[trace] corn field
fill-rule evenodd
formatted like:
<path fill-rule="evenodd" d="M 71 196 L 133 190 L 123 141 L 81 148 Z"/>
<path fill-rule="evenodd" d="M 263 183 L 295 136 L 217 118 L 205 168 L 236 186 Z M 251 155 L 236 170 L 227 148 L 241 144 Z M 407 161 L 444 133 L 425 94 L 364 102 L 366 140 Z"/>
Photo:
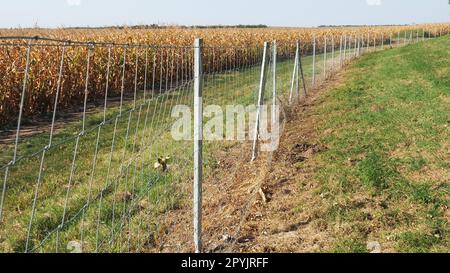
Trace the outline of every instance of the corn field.
<path fill-rule="evenodd" d="M 130 90 L 134 88 L 134 65 L 146 63 L 151 69 L 147 75 L 144 66 L 137 65 L 137 85 L 143 91 L 145 76 L 157 83 L 165 85 L 183 73 L 188 75 L 189 71 L 174 70 L 179 66 L 188 70 L 192 61 L 192 51 L 177 51 L 175 56 L 166 56 L 169 51 L 158 55 L 151 47 L 164 45 L 170 47 L 189 47 L 195 37 L 204 37 L 205 45 L 226 48 L 232 46 L 236 48 L 242 47 L 242 50 L 223 50 L 219 56 L 205 56 L 205 67 L 221 71 L 227 63 L 249 64 L 257 58 L 256 52 L 249 52 L 249 48 L 255 48 L 268 40 L 275 40 L 281 44 L 288 44 L 300 40 L 302 52 L 311 52 L 314 40 L 319 48 L 323 47 L 324 37 L 339 39 L 342 35 L 367 37 L 370 43 L 376 44 L 396 38 L 434 37 L 450 32 L 450 25 L 436 24 L 432 25 L 382 27 L 374 27 L 295 29 L 284 28 L 256 29 L 197 29 L 175 28 L 143 30 L 135 29 L 109 29 L 87 30 L 80 29 L 64 30 L 31 29 L 15 30 L 0 30 L 0 36 L 17 37 L 2 44 L 17 45 L 16 47 L 2 46 L 0 52 L 0 124 L 5 126 L 11 123 L 19 106 L 22 81 L 25 65 L 26 45 L 31 47 L 28 85 L 29 95 L 25 98 L 23 114 L 26 119 L 50 112 L 57 83 L 54 79 L 58 71 L 58 57 L 63 47 L 67 46 L 66 55 L 67 60 L 64 69 L 67 73 L 62 80 L 58 104 L 64 107 L 78 107 L 83 96 L 87 63 L 90 62 L 91 75 L 88 85 L 90 92 L 89 100 L 96 101 L 104 96 L 104 79 L 109 76 L 111 95 L 118 94 L 121 89 Z M 44 46 L 55 42 L 50 40 L 23 40 L 23 36 L 39 36 L 67 40 L 62 46 Z M 133 83 L 129 86 L 121 86 L 122 68 L 121 62 L 125 64 L 125 83 Z M 105 71 L 110 59 L 109 75 L 97 72 Z M 74 45 L 71 40 L 84 41 L 84 44 Z M 85 56 L 87 51 L 93 51 L 88 60 Z M 288 54 L 280 47 L 280 56 Z M 90 43 L 90 41 L 103 41 L 100 43 Z M 166 63 L 170 58 L 172 63 Z M 160 74 L 166 77 L 160 79 Z"/>

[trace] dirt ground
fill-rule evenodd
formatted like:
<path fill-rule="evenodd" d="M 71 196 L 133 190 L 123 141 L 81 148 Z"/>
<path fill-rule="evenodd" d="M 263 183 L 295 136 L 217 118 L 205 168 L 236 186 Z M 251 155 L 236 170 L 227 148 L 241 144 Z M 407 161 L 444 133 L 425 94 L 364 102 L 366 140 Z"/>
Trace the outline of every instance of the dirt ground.
<path fill-rule="evenodd" d="M 22 117 L 21 125 L 19 135 L 20 139 L 34 136 L 40 134 L 50 132 L 53 112 L 50 112 L 47 116 L 35 117 Z M 55 132 L 61 131 L 69 123 L 81 122 L 83 114 L 83 106 L 73 106 L 63 109 L 59 109 L 55 119 L 54 128 Z M 11 123 L 0 130 L 0 145 L 13 145 L 16 137 L 17 129 L 17 124 Z M 103 101 L 99 100 L 95 102 L 88 102 L 86 106 L 86 114 L 89 116 L 98 113 L 102 111 Z M 108 104 L 109 108 L 120 106 L 120 97 L 116 96 L 109 99 Z M 125 93 L 123 100 L 124 103 L 129 103 L 133 101 L 133 95 L 129 93 Z"/>
<path fill-rule="evenodd" d="M 310 92 L 307 98 L 302 98 L 298 105 L 285 111 L 286 122 L 278 151 L 272 155 L 262 154 L 256 162 L 250 162 L 250 144 L 241 144 L 221 152 L 217 155 L 219 167 L 203 182 L 203 252 L 314 252 L 319 251 L 329 244 L 329 237 L 320 217 L 321 202 L 316 193 L 318 185 L 310 179 L 315 171 L 315 166 L 308 164 L 308 160 L 327 148 L 316 142 L 318 131 L 316 127 L 317 121 L 320 117 L 312 115 L 311 109 L 321 104 L 321 95 L 333 86 L 339 85 L 345 71 L 337 74 Z M 190 203 L 180 209 L 166 213 L 160 225 L 159 238 L 149 252 L 193 252 L 192 230 L 192 215 Z M 307 204 L 310 209 L 303 211 L 298 210 L 299 204 Z M 302 162 L 302 168 L 297 170 L 296 163 Z M 184 191 L 189 192 L 192 185 L 187 185 Z"/>

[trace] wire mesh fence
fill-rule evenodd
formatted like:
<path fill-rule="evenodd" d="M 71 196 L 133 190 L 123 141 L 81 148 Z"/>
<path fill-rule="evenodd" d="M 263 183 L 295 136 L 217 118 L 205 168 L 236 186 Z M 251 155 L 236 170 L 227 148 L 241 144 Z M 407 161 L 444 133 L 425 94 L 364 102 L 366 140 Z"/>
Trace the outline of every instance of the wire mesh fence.
<path fill-rule="evenodd" d="M 243 141 L 249 142 L 242 154 L 250 160 L 255 160 L 261 150 L 262 130 L 273 129 L 279 115 L 276 108 L 296 103 L 313 91 L 351 60 L 366 53 L 431 38 L 418 30 L 381 37 L 371 37 L 360 34 L 352 35 L 315 37 L 313 43 L 267 43 L 258 47 L 180 46 L 161 46 L 70 41 L 32 37 L 0 37 L 0 66 L 3 71 L 0 80 L 1 107 L 0 170 L 2 174 L 0 202 L 0 252 L 137 252 L 153 250 L 161 231 L 160 220 L 168 211 L 193 204 L 192 200 L 201 199 L 201 192 L 192 191 L 193 168 L 196 160 L 203 166 L 206 174 L 215 167 L 214 160 L 215 152 Z M 185 106 L 189 122 L 200 105 L 205 105 L 199 114 L 206 119 L 186 124 L 187 129 L 179 139 L 173 137 L 174 120 L 184 111 L 173 111 L 179 105 Z M 206 141 L 194 151 L 195 133 L 200 121 Z M 201 225 L 196 240 L 197 250 L 201 250 Z M 202 91 L 201 101 L 195 100 L 196 87 Z M 194 218 L 201 224 L 201 211 L 197 210 Z M 263 119 L 270 120 L 268 129 L 260 125 Z M 196 63 L 195 52 L 201 56 L 201 63 Z M 263 111 L 269 105 L 268 111 Z"/>
<path fill-rule="evenodd" d="M 85 252 L 106 251 L 110 252 L 138 251 L 146 244 L 151 243 L 153 232 L 157 231 L 157 220 L 161 213 L 177 204 L 179 192 L 175 190 L 178 181 L 189 176 L 185 168 L 177 168 L 191 164 L 192 153 L 182 153 L 193 144 L 186 142 L 177 142 L 172 139 L 170 133 L 171 108 L 178 104 L 192 105 L 193 72 L 192 65 L 192 47 L 113 46 L 90 43 L 82 44 L 59 42 L 43 45 L 41 40 L 31 40 L 25 45 L 2 45 L 7 55 L 11 51 L 21 52 L 25 56 L 22 64 L 16 64 L 16 59 L 10 59 L 10 69 L 23 75 L 23 81 L 18 108 L 17 127 L 14 134 L 5 135 L 14 141 L 2 150 L 2 193 L 0 203 L 2 250 L 26 252 L 63 252 L 71 248 Z M 28 110 L 32 109 L 39 95 L 45 95 L 52 104 L 45 107 L 52 110 L 50 117 L 34 121 Z M 76 58 L 85 58 L 84 66 L 71 66 L 76 54 Z M 65 97 L 69 97 L 74 110 L 67 112 Z M 50 59 L 45 60 L 34 57 L 43 55 L 42 49 L 47 52 Z"/>
<path fill-rule="evenodd" d="M 234 67 L 231 71 L 225 72 L 212 70 L 208 69 L 209 56 L 214 56 L 220 49 L 204 46 L 199 54 L 204 58 L 203 73 L 200 81 L 202 85 L 201 92 L 204 116 L 209 118 L 201 122 L 196 126 L 204 125 L 202 135 L 207 138 L 201 150 L 196 150 L 202 157 L 203 161 L 199 161 L 198 165 L 209 166 L 216 164 L 214 160 L 214 151 L 233 146 L 232 142 L 238 139 L 249 141 L 254 145 L 240 145 L 241 155 L 245 160 L 250 161 L 255 160 L 261 151 L 262 144 L 269 139 L 263 137 L 274 132 L 274 123 L 280 122 L 279 113 L 275 113 L 276 106 L 284 108 L 294 105 L 303 100 L 310 92 L 314 92 L 326 81 L 352 60 L 366 54 L 418 41 L 411 38 L 400 43 L 382 35 L 378 36 L 365 38 L 361 33 L 354 35 L 332 36 L 321 37 L 322 41 L 315 38 L 312 45 L 304 45 L 300 42 L 288 44 L 266 43 L 264 46 L 251 51 L 256 52 L 256 66 L 253 62 L 250 66 L 233 66 L 238 60 L 225 61 L 225 67 Z M 194 207 L 194 221 L 198 222 L 198 227 L 194 242 L 197 251 L 201 251 L 201 218 L 201 206 Z M 218 185 L 219 191 L 226 195 L 229 189 Z M 240 115 L 235 115 L 236 106 L 241 108 Z M 264 119 L 269 126 L 260 127 Z M 228 48 L 230 52 L 235 52 L 237 48 Z M 220 91 L 223 83 L 225 93 Z M 244 208 L 242 218 L 246 216 Z M 230 56 L 238 56 L 236 52 Z M 215 109 L 207 109 L 211 105 Z M 226 106 L 234 106 L 231 110 Z M 201 203 L 201 194 L 198 201 Z M 234 199 L 230 195 L 229 200 Z M 237 125 L 240 121 L 242 126 Z"/>

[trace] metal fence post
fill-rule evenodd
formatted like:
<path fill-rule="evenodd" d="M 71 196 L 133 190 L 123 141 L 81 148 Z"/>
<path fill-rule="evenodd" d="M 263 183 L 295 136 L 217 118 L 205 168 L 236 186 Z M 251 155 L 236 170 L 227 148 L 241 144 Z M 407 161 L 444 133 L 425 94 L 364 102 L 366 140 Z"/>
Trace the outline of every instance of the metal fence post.
<path fill-rule="evenodd" d="M 276 125 L 277 119 L 276 109 L 277 99 L 277 42 L 273 41 L 272 53 L 273 53 L 272 59 L 273 65 L 273 79 L 272 108 L 272 126 Z"/>
<path fill-rule="evenodd" d="M 264 102 L 264 93 L 266 82 L 266 71 L 268 59 L 267 56 L 268 47 L 269 47 L 267 42 L 265 42 L 264 45 L 263 57 L 261 71 L 260 81 L 259 88 L 258 105 L 256 119 L 255 123 L 255 128 L 252 153 L 252 161 L 256 160 L 257 156 L 257 147 L 259 135 L 260 123 L 262 106 Z"/>
<path fill-rule="evenodd" d="M 296 46 L 296 50 L 294 63 L 294 67 L 292 76 L 290 92 L 289 99 L 289 103 L 292 103 L 294 90 L 294 86 L 297 90 L 296 91 L 298 94 L 298 69 L 299 51 L 299 44 L 297 41 Z"/>
<path fill-rule="evenodd" d="M 370 50 L 370 33 L 368 33 L 367 40 L 367 46 L 366 51 L 369 52 Z"/>
<path fill-rule="evenodd" d="M 200 253 L 202 250 L 202 245 L 201 236 L 202 228 L 201 224 L 202 218 L 202 160 L 203 118 L 202 87 L 202 55 L 203 39 L 196 39 L 194 46 L 194 180 L 193 191 L 194 195 L 193 206 L 194 214 L 193 212 L 195 253 Z"/>
<path fill-rule="evenodd" d="M 361 47 L 360 52 L 361 50 L 361 55 L 364 55 L 366 53 L 365 48 L 366 44 L 365 43 L 364 35 L 362 33 L 360 38 L 361 40 Z"/>
<path fill-rule="evenodd" d="M 324 41 L 324 62 L 323 69 L 324 79 L 328 78 L 327 77 L 327 70 L 326 72 L 327 66 L 327 62 L 326 64 L 327 60 L 327 37 L 325 34 Z"/>
<path fill-rule="evenodd" d="M 346 62 L 347 48 L 347 35 L 345 35 L 344 38 L 344 53 L 343 60 L 344 64 Z"/>
<path fill-rule="evenodd" d="M 364 39 L 363 41 L 363 37 L 360 33 L 359 37 L 358 50 L 359 57 L 360 56 L 364 55 L 363 54 L 363 45 Z"/>
<path fill-rule="evenodd" d="M 315 74 L 316 58 L 316 39 L 314 34 L 313 41 L 313 56 L 312 73 L 312 85 L 314 88 L 315 84 Z"/>
<path fill-rule="evenodd" d="M 299 84 L 299 80 L 300 62 L 300 45 L 299 41 L 296 42 L 297 54 L 297 61 L 296 72 L 295 79 L 296 97 L 298 103 L 300 99 Z"/>
<path fill-rule="evenodd" d="M 341 34 L 340 41 L 340 46 L 339 53 L 340 59 L 339 64 L 340 62 L 340 68 L 342 68 L 342 54 L 343 44 L 342 46 L 343 41 L 343 37 Z"/>
<path fill-rule="evenodd" d="M 334 70 L 335 60 L 335 43 L 334 36 L 333 34 L 331 42 L 332 44 L 332 59 L 331 72 L 335 71 Z"/>
<path fill-rule="evenodd" d="M 298 61 L 299 59 L 298 65 L 299 63 L 299 69 L 303 85 L 304 92 L 305 98 L 307 95 L 307 90 L 305 80 L 303 68 L 302 63 L 302 54 L 300 40 L 299 43 L 299 56 Z"/>
<path fill-rule="evenodd" d="M 359 39 L 362 37 L 358 34 L 357 38 L 356 39 L 356 57 L 359 57 Z"/>
<path fill-rule="evenodd" d="M 349 35 L 348 42 L 348 48 L 347 61 L 351 61 L 351 56 L 352 52 L 351 54 L 352 48 L 352 35 Z"/>

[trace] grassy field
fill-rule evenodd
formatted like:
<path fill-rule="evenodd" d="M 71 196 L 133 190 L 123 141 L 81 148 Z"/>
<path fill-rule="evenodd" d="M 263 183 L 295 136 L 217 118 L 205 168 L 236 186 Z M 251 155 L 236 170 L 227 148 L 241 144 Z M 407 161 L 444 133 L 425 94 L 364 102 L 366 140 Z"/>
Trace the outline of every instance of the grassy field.
<path fill-rule="evenodd" d="M 333 238 L 339 238 L 328 251 L 343 252 L 365 252 L 367 240 L 379 241 L 385 251 L 406 252 L 450 252 L 449 198 L 450 190 L 450 70 L 449 66 L 450 52 L 450 36 L 435 40 L 367 55 L 351 66 L 343 84 L 324 95 L 323 104 L 313 113 L 321 117 L 319 128 L 322 133 L 320 140 L 328 149 L 317 157 L 312 164 L 317 167 L 315 178 L 320 184 L 320 193 L 324 194 L 323 220 L 329 226 L 341 227 L 333 230 Z M 307 203 L 300 206 L 307 207 Z"/>

